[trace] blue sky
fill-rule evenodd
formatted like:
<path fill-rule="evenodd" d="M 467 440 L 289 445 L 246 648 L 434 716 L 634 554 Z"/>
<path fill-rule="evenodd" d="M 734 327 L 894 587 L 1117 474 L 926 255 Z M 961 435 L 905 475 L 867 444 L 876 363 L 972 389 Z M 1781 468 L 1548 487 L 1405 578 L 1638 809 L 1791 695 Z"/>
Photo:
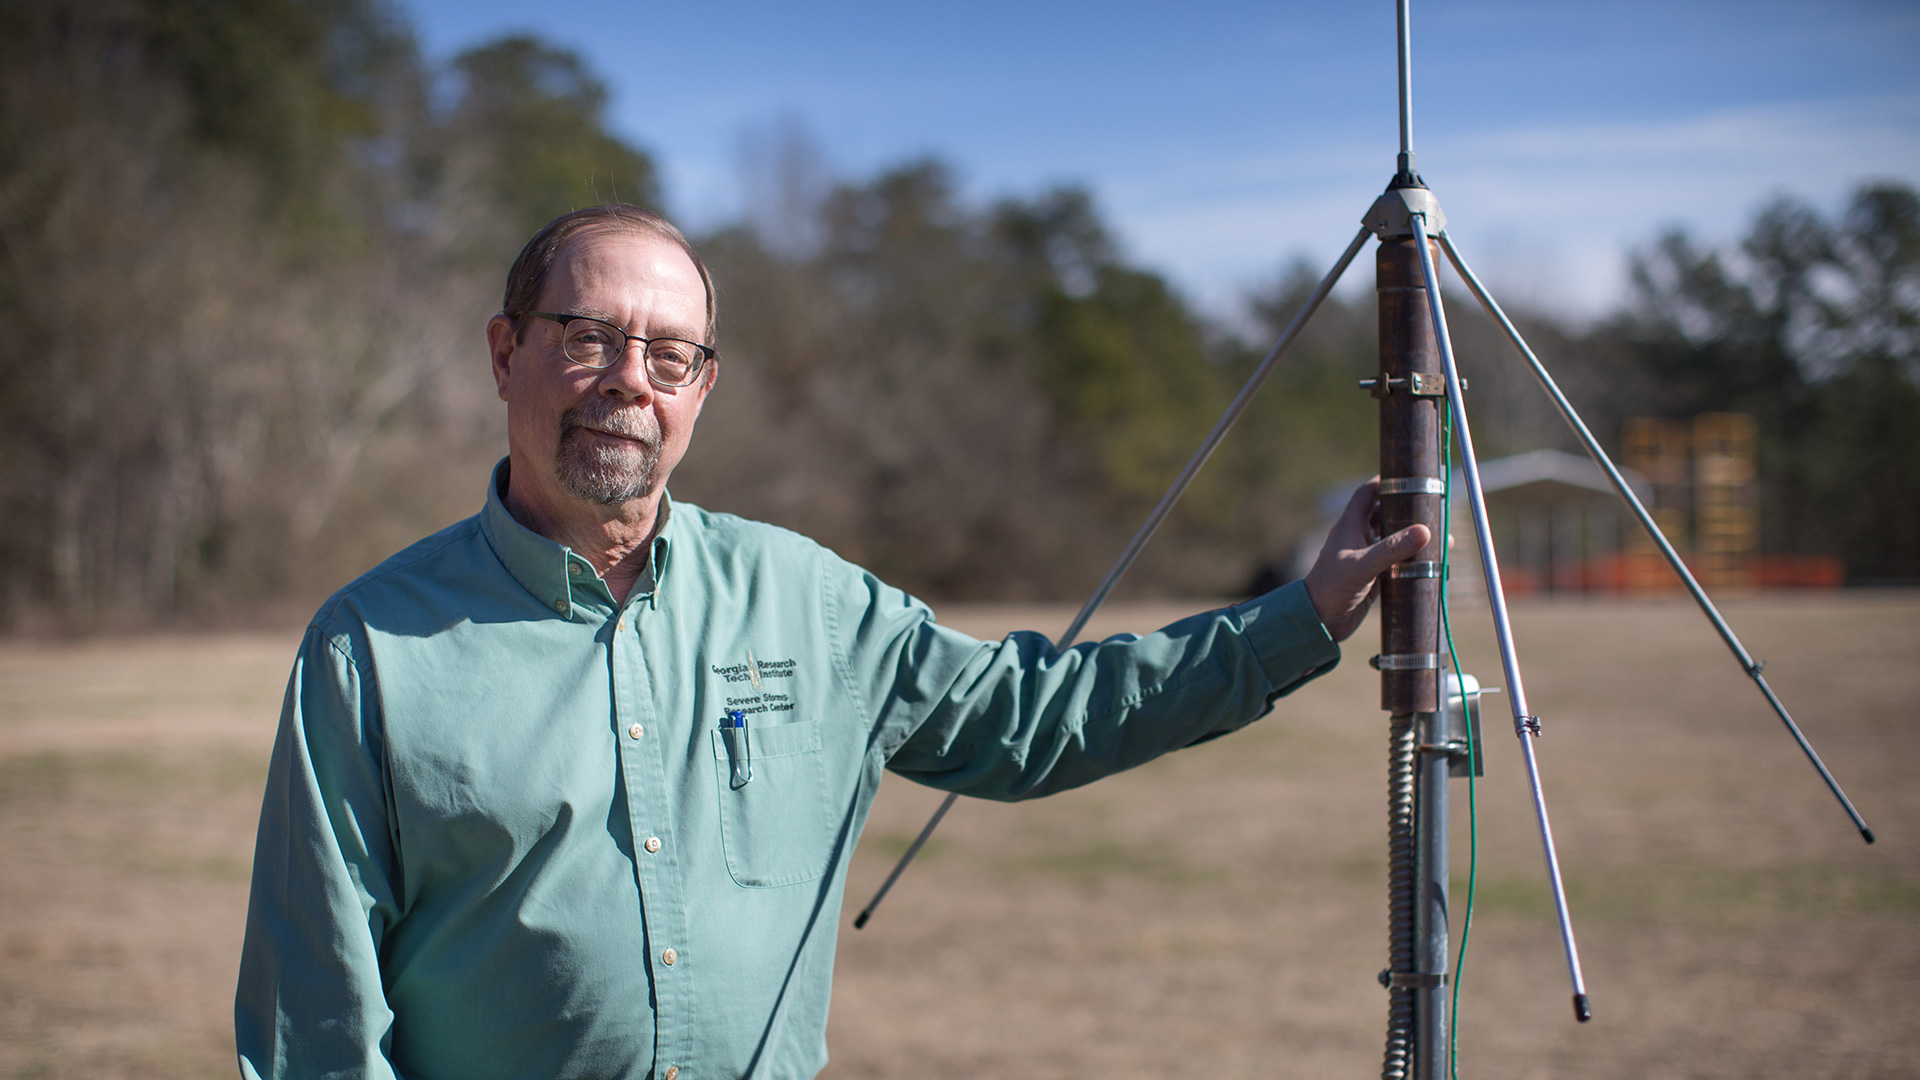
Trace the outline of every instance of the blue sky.
<path fill-rule="evenodd" d="M 400 0 L 429 56 L 440 60 L 504 32 L 531 31 L 583 54 L 611 87 L 610 124 L 656 157 L 672 212 L 694 230 L 737 216 L 744 202 L 743 148 L 779 125 L 802 124 L 835 174 L 857 178 L 921 154 L 946 158 L 978 200 L 1074 182 L 1090 188 L 1133 259 L 1163 271 L 1205 308 L 1221 314 L 1297 254 L 1323 266 L 1338 252 L 1391 172 L 1397 144 L 1393 3 L 1009 2 L 927 5 L 819 0 L 803 5 L 726 0 L 668 5 L 590 0 Z M 1674 224 L 1716 241 L 1736 236 L 1766 199 L 1789 192 L 1831 209 L 1866 178 L 1920 179 L 1920 3 L 1643 0 L 1414 0 L 1414 149 L 1467 257 L 1504 299 L 1580 315 L 1602 312 L 1623 294 L 1624 253 Z"/>

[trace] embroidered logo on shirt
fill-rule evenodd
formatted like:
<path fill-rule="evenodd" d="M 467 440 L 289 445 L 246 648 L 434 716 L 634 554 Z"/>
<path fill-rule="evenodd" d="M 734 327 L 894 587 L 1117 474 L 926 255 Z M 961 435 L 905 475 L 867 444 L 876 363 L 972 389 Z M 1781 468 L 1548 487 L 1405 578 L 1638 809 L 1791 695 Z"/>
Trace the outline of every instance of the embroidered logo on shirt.
<path fill-rule="evenodd" d="M 739 695 L 729 693 L 726 697 L 727 708 L 749 714 L 775 712 L 792 712 L 795 706 L 791 694 L 771 689 L 767 685 L 770 680 L 794 679 L 798 664 L 792 659 L 761 660 L 748 647 L 745 662 L 726 666 L 710 665 L 710 671 L 730 684 L 746 683 L 752 692 Z"/>

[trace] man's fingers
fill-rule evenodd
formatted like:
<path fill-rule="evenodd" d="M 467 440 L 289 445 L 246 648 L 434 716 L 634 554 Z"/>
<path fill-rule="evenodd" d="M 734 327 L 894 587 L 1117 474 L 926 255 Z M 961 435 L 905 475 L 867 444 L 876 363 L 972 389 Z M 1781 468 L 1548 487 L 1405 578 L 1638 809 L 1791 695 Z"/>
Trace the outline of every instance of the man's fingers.
<path fill-rule="evenodd" d="M 1375 539 L 1369 518 L 1376 512 L 1378 480 L 1376 476 L 1361 485 L 1351 494 L 1347 505 L 1331 527 L 1322 549 L 1322 558 L 1338 558 L 1344 553 L 1364 548 Z"/>
<path fill-rule="evenodd" d="M 1358 486 L 1350 497 L 1348 505 L 1344 511 L 1344 515 L 1360 516 L 1370 513 L 1378 496 L 1379 477 L 1375 476 Z"/>

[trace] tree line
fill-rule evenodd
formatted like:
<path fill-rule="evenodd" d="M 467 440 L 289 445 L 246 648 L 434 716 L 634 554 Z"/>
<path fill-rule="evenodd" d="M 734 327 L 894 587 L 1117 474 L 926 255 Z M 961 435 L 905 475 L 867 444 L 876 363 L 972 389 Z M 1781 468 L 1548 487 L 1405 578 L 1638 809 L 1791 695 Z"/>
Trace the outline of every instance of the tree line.
<path fill-rule="evenodd" d="M 605 86 L 575 54 L 531 37 L 503 37 L 431 66 L 394 10 L 374 0 L 0 0 L 0 316 L 0 619 L 15 631 L 286 618 L 407 541 L 472 511 L 504 442 L 480 333 L 517 245 L 558 212 L 615 199 L 664 210 L 652 159 L 608 130 Z M 1087 191 L 1069 186 L 977 204 L 940 160 L 908 161 L 865 178 L 832 178 L 795 131 L 774 127 L 753 144 L 750 203 L 740 220 L 695 237 L 718 279 L 723 380 L 675 483 L 676 497 L 797 528 L 906 587 L 937 598 L 1069 599 L 1091 587 L 1315 283 L 1319 267 L 1287 266 L 1250 295 L 1244 328 L 1205 319 L 1160 274 L 1128 260 Z M 1911 186 L 1868 185 L 1836 216 L 1787 199 L 1765 209 L 1739 247 L 1719 251 L 1674 232 L 1635 260 L 1634 298 L 1617 316 L 1580 328 L 1534 313 L 1523 326 L 1599 431 L 1616 433 L 1622 416 L 1738 409 L 1760 417 L 1768 549 L 1840 554 L 1862 576 L 1920 578 L 1920 425 L 1914 425 L 1920 212 Z M 1322 486 L 1372 471 L 1375 406 L 1354 384 L 1375 366 L 1372 300 L 1338 294 L 1322 309 L 1129 580 L 1133 592 L 1230 594 L 1313 526 Z M 1483 454 L 1570 443 L 1491 327 L 1454 304 Z"/>

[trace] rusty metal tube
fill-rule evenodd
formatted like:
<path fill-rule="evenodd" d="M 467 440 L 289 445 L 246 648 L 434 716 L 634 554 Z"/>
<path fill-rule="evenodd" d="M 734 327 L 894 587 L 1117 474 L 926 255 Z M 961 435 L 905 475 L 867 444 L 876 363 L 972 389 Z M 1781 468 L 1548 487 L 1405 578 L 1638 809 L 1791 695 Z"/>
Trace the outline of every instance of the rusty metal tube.
<path fill-rule="evenodd" d="M 1391 715 L 1389 766 L 1389 1017 L 1383 1071 L 1384 1080 L 1441 1080 L 1447 1034 L 1443 983 L 1447 937 L 1444 833 L 1435 843 L 1434 823 L 1445 829 L 1445 760 L 1439 757 L 1437 774 L 1416 743 L 1430 737 L 1441 704 L 1438 691 L 1440 577 L 1414 573 L 1380 578 L 1381 707 Z M 1445 381 L 1418 251 L 1412 238 L 1383 238 L 1376 255 L 1379 368 L 1371 387 L 1379 402 L 1380 478 L 1379 532 L 1385 536 L 1416 523 L 1427 526 L 1431 540 L 1404 568 L 1438 565 L 1445 484 L 1440 465 Z"/>

